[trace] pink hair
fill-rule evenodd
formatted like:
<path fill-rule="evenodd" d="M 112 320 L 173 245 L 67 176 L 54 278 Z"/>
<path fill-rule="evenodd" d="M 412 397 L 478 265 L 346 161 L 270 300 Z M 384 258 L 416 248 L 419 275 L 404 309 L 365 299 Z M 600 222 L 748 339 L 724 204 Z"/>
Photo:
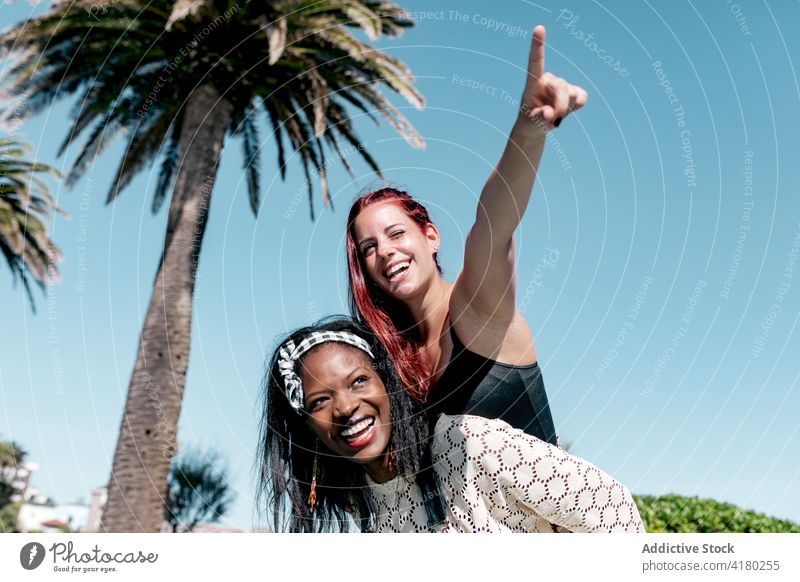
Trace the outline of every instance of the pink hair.
<path fill-rule="evenodd" d="M 354 229 L 354 221 L 364 209 L 381 202 L 392 202 L 402 209 L 424 231 L 426 226 L 432 223 L 426 208 L 405 192 L 392 188 L 384 188 L 360 196 L 352 205 L 348 216 L 346 241 L 351 313 L 353 317 L 364 323 L 374 332 L 386 349 L 397 368 L 397 373 L 406 390 L 418 401 L 424 402 L 430 387 L 433 371 L 421 351 L 422 341 L 416 325 L 404 304 L 386 295 L 371 279 L 365 271 L 364 264 L 356 243 Z M 437 268 L 441 272 L 437 255 L 433 255 Z"/>

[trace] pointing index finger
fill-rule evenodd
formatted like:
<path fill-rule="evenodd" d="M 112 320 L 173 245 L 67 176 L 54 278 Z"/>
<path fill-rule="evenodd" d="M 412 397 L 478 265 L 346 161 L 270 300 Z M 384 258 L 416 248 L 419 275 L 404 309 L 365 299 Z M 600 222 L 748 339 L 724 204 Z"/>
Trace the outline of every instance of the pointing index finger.
<path fill-rule="evenodd" d="M 529 61 L 529 73 L 533 75 L 537 81 L 541 78 L 544 73 L 544 55 L 545 37 L 546 31 L 544 26 L 540 24 L 535 27 L 533 31 L 533 38 Z"/>

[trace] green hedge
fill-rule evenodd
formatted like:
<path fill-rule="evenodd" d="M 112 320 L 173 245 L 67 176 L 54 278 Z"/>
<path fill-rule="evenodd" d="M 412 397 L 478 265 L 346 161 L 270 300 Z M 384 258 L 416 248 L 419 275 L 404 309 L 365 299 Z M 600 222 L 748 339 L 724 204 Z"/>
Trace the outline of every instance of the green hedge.
<path fill-rule="evenodd" d="M 20 510 L 22 503 L 20 502 L 12 502 L 6 504 L 0 508 L 0 533 L 7 533 L 18 532 L 17 516 Z"/>
<path fill-rule="evenodd" d="M 710 499 L 700 499 L 696 497 L 685 497 L 677 495 L 669 495 L 658 497 L 642 495 L 634 497 L 647 531 L 651 533 L 669 533 L 673 532 L 690 533 L 775 533 L 800 532 L 800 525 L 789 521 L 772 518 L 762 514 Z"/>

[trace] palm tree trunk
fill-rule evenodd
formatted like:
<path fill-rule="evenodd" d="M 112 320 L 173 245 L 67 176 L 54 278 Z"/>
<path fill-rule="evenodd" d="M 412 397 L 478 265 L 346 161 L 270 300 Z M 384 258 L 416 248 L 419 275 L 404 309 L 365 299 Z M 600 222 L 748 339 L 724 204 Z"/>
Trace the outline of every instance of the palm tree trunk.
<path fill-rule="evenodd" d="M 162 532 L 168 472 L 177 447 L 176 435 L 187 371 L 191 330 L 192 300 L 200 250 L 207 220 L 211 193 L 232 110 L 231 106 L 211 85 L 203 85 L 194 91 L 187 102 L 180 138 L 180 162 L 170 203 L 164 248 L 142 330 L 134 369 L 131 378 L 108 488 L 108 501 L 102 517 L 101 532 Z"/>

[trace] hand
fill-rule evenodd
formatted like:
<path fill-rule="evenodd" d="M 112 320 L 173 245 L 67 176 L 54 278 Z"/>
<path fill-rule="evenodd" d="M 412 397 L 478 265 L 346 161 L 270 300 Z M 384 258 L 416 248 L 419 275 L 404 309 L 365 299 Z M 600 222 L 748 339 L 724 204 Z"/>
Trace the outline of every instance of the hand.
<path fill-rule="evenodd" d="M 544 127 L 548 130 L 558 126 L 563 119 L 571 112 L 581 108 L 587 102 L 588 94 L 584 89 L 550 73 L 544 71 L 544 52 L 546 31 L 544 25 L 537 25 L 533 31 L 533 36 L 528 65 L 527 78 L 521 101 L 520 116 Z"/>

